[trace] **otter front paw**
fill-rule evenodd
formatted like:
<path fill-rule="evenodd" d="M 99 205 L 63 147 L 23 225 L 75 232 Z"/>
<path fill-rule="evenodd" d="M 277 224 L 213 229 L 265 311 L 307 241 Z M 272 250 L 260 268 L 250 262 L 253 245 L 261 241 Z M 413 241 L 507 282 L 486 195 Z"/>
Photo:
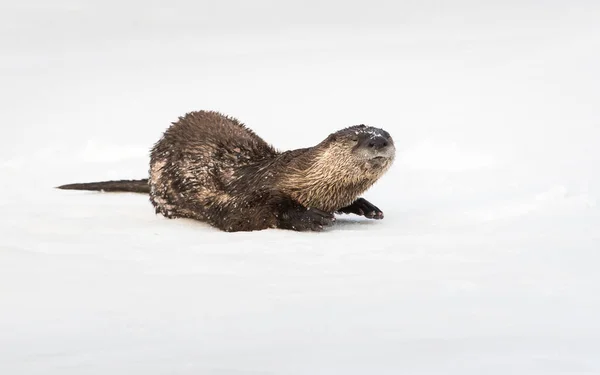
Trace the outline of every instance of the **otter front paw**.
<path fill-rule="evenodd" d="M 359 198 L 350 205 L 342 208 L 337 211 L 348 214 L 354 214 L 365 217 L 378 220 L 384 218 L 383 212 L 377 207 L 365 199 L 363 198 Z"/>
<path fill-rule="evenodd" d="M 330 213 L 314 208 L 309 208 L 307 209 L 304 208 L 300 209 L 295 209 L 285 213 L 282 216 L 282 221 L 279 226 L 284 229 L 289 229 L 299 231 L 321 231 L 324 227 L 332 225 L 335 221 L 334 215 Z"/>
<path fill-rule="evenodd" d="M 300 222 L 304 223 L 306 224 L 306 228 L 310 227 L 311 230 L 315 231 L 319 231 L 323 229 L 323 227 L 333 225 L 336 219 L 333 214 L 314 208 L 308 208 L 304 215 L 300 216 Z"/>

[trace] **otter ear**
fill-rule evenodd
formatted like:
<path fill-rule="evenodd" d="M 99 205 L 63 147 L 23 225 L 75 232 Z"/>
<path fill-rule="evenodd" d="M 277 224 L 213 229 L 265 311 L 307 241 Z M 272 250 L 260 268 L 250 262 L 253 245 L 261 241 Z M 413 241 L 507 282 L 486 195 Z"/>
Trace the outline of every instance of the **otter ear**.
<path fill-rule="evenodd" d="M 337 141 L 338 137 L 339 136 L 335 133 L 330 134 L 327 138 L 328 143 L 329 142 L 333 142 Z"/>

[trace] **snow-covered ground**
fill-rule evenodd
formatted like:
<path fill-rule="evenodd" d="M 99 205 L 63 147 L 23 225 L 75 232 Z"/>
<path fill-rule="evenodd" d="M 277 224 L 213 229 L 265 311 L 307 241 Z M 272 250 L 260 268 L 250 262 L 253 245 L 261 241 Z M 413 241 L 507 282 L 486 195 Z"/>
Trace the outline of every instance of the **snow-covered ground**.
<path fill-rule="evenodd" d="M 596 1 L 376 1 L 355 3 L 347 1 L 152 1 L 0 1 L 0 181 L 0 374 L 195 374 L 228 375 L 273 374 L 600 374 L 600 173 L 600 4 Z M 376 222 L 343 216 L 333 229 L 320 233 L 298 233 L 276 230 L 248 233 L 222 233 L 201 223 L 156 217 L 146 196 L 129 194 L 105 194 L 54 190 L 58 184 L 121 178 L 143 178 L 147 172 L 147 151 L 176 116 L 195 109 L 215 109 L 237 117 L 282 150 L 314 144 L 341 127 L 361 123 L 383 127 L 393 135 L 399 150 L 396 165 L 365 197 L 384 210 L 386 219 Z"/>

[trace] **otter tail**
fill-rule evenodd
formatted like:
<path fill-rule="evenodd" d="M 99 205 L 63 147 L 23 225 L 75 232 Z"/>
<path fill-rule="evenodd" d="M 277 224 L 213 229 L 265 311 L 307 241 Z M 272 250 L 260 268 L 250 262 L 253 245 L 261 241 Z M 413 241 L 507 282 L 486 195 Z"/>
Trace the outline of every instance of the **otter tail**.
<path fill-rule="evenodd" d="M 86 190 L 112 192 L 124 192 L 143 193 L 147 194 L 151 191 L 148 183 L 148 179 L 142 179 L 140 180 L 125 180 L 109 181 L 85 183 L 78 183 L 59 186 L 56 188 L 67 190 Z"/>

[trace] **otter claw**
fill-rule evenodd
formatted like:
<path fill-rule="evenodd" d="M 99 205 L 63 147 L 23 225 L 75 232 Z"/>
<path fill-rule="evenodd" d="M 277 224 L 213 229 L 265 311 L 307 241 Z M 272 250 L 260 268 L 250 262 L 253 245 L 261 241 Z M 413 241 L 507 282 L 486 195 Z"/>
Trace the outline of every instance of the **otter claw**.
<path fill-rule="evenodd" d="M 332 225 L 335 221 L 334 215 L 314 208 L 308 208 L 306 212 L 305 220 L 311 223 L 316 224 L 313 228 L 313 230 L 322 230 L 324 226 L 328 226 Z"/>
<path fill-rule="evenodd" d="M 282 227 L 289 228 L 299 231 L 322 231 L 325 226 L 330 226 L 335 222 L 335 218 L 333 214 L 314 208 L 309 208 L 305 209 L 299 208 L 301 209 L 296 209 L 283 216 L 286 220 L 282 223 Z"/>
<path fill-rule="evenodd" d="M 376 220 L 383 219 L 384 216 L 382 211 L 377 207 L 365 199 L 363 198 L 359 198 L 350 205 L 339 210 L 340 212 L 350 214 L 354 214 Z"/>

